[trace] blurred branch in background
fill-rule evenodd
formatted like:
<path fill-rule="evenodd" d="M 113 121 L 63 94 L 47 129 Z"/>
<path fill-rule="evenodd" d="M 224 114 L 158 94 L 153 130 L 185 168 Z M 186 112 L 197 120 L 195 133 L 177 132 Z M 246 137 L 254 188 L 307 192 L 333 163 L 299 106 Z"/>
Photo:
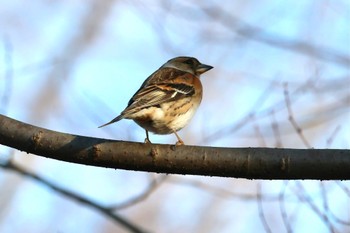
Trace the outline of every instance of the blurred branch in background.
<path fill-rule="evenodd" d="M 131 232 L 138 233 L 142 233 L 147 232 L 135 224 L 128 220 L 117 214 L 115 210 L 103 206 L 85 198 L 81 195 L 67 190 L 58 186 L 34 173 L 30 172 L 19 166 L 15 164 L 10 160 L 5 163 L 0 163 L 0 167 L 20 174 L 26 177 L 26 178 L 30 178 L 36 181 L 42 185 L 44 185 L 50 188 L 56 192 L 69 198 L 73 200 L 88 206 L 98 211 L 112 220 L 121 225 L 126 229 L 127 229 Z"/>
<path fill-rule="evenodd" d="M 339 65 L 347 69 L 350 65 L 350 58 L 349 53 L 343 53 L 330 48 L 320 47 L 315 46 L 305 41 L 291 40 L 275 34 L 267 33 L 264 29 L 254 26 L 250 25 L 242 20 L 236 17 L 222 8 L 216 7 L 210 7 L 202 9 L 207 14 L 214 20 L 220 22 L 233 32 L 248 39 L 258 41 L 266 44 L 270 46 L 288 50 L 294 52 L 303 54 L 321 60 Z"/>
<path fill-rule="evenodd" d="M 284 91 L 285 100 L 288 112 L 288 118 L 293 127 L 300 138 L 303 142 L 306 148 L 311 148 L 310 144 L 309 143 L 305 137 L 303 133 L 302 129 L 298 124 L 294 117 L 294 115 L 291 107 L 291 103 L 289 95 L 288 86 L 289 85 L 285 84 Z"/>
<path fill-rule="evenodd" d="M 1 99 L 0 102 L 0 113 L 6 114 L 10 100 L 13 88 L 13 63 L 12 54 L 13 50 L 12 45 L 8 37 L 6 35 L 3 39 L 4 52 L 3 63 L 4 71 L 3 69 L 4 74 L 3 75 L 4 85 L 3 89 L 0 93 L 2 93 Z"/>
<path fill-rule="evenodd" d="M 155 178 L 151 180 L 146 189 L 141 193 L 120 204 L 114 205 L 109 207 L 110 210 L 119 210 L 130 207 L 143 201 L 147 198 L 152 194 L 154 193 L 156 189 L 160 187 L 160 185 L 164 183 L 164 181 L 166 181 L 168 177 L 167 175 L 162 175 L 158 178 Z"/>
<path fill-rule="evenodd" d="M 262 120 L 266 118 L 270 118 L 271 114 L 275 115 L 284 111 L 287 109 L 289 111 L 287 119 L 294 119 L 294 117 L 290 111 L 292 105 L 297 102 L 303 99 L 313 91 L 315 91 L 315 95 L 321 98 L 333 94 L 334 100 L 320 104 L 317 102 L 312 103 L 308 108 L 303 111 L 304 115 L 301 117 L 302 125 L 301 127 L 305 130 L 311 128 L 316 124 L 324 123 L 325 124 L 332 119 L 344 116 L 345 117 L 349 114 L 350 96 L 348 89 L 347 83 L 350 77 L 344 77 L 330 83 L 326 83 L 321 86 L 318 83 L 316 89 L 312 83 L 318 80 L 311 81 L 315 78 L 312 77 L 304 83 L 299 86 L 292 91 L 288 91 L 288 100 L 286 103 L 286 98 L 279 100 L 274 100 L 275 103 L 270 105 L 267 107 L 263 107 L 274 92 L 275 84 L 273 81 L 265 90 L 260 90 L 260 94 L 255 101 L 251 105 L 251 111 L 236 122 L 231 125 L 224 127 L 204 136 L 203 142 L 207 142 L 219 140 L 223 137 L 227 137 L 235 133 L 239 130 L 257 120 Z M 289 83 L 280 84 L 280 92 L 286 96 L 283 86 Z M 285 124 L 279 127 L 279 129 L 286 133 L 286 129 Z M 307 148 L 313 147 L 306 142 L 304 137 L 304 145 Z M 278 125 L 278 121 L 274 120 L 274 126 Z M 337 91 L 337 95 L 331 92 Z M 300 113 L 301 109 L 298 109 L 298 113 Z M 329 90 L 325 90 L 327 86 Z M 306 111 L 308 115 L 305 115 Z"/>
<path fill-rule="evenodd" d="M 164 21 L 166 22 L 169 17 L 175 17 L 192 23 L 197 21 L 198 37 L 194 42 L 202 44 L 213 43 L 217 43 L 217 40 L 222 40 L 234 42 L 232 35 L 238 35 L 244 38 L 244 40 L 253 40 L 270 46 L 311 57 L 346 68 L 350 67 L 350 56 L 349 51 L 338 51 L 332 48 L 317 46 L 307 41 L 292 39 L 279 35 L 275 33 L 271 33 L 261 27 L 249 24 L 242 19 L 236 16 L 234 12 L 228 11 L 230 7 L 224 8 L 218 5 L 222 4 L 198 4 L 198 2 L 191 2 L 175 1 L 169 2 L 167 1 L 162 3 Z M 170 30 L 166 30 L 164 25 L 154 20 L 153 25 L 160 38 L 165 49 L 172 52 L 181 51 L 182 47 L 172 47 L 169 43 L 171 36 L 166 33 Z M 227 30 L 224 35 L 218 28 L 221 28 L 218 25 L 224 26 Z"/>
<path fill-rule="evenodd" d="M 46 81 L 43 85 L 42 91 L 38 93 L 33 102 L 34 104 L 31 108 L 33 109 L 31 119 L 35 119 L 35 121 L 47 118 L 47 111 L 50 110 L 42 106 L 49 106 L 59 110 L 56 106 L 60 106 L 62 91 L 67 83 L 71 73 L 79 59 L 87 49 L 89 49 L 94 42 L 100 35 L 100 31 L 108 18 L 110 12 L 115 4 L 115 0 L 107 0 L 99 1 L 91 0 L 84 5 L 87 11 L 83 13 L 75 26 L 73 33 L 68 35 L 62 43 L 57 44 L 55 50 L 58 51 L 53 60 L 59 62 L 52 66 L 47 75 Z M 50 101 L 49 105 L 46 101 Z"/>

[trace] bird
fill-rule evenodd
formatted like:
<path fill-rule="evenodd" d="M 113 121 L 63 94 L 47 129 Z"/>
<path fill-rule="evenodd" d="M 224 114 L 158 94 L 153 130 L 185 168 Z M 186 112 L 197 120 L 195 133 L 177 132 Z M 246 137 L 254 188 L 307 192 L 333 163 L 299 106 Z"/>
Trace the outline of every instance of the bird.
<path fill-rule="evenodd" d="M 100 128 L 106 126 L 124 119 L 129 119 L 134 121 L 146 131 L 145 143 L 151 143 L 148 132 L 159 134 L 175 134 L 177 141 L 175 145 L 184 145 L 183 140 L 178 136 L 177 132 L 186 126 L 194 115 L 202 100 L 202 85 L 200 79 L 200 75 L 213 68 L 213 66 L 200 63 L 195 57 L 179 56 L 169 60 L 147 78 L 129 101 L 127 107 L 116 117 L 107 123 L 98 127 Z"/>

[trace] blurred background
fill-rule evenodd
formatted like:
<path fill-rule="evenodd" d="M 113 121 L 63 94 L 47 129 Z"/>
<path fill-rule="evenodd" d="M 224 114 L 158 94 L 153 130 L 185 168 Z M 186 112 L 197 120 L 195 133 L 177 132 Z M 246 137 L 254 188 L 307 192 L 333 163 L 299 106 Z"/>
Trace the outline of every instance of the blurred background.
<path fill-rule="evenodd" d="M 350 2 L 345 0 L 261 1 L 164 1 L 62 0 L 6 1 L 0 0 L 0 113 L 24 122 L 56 131 L 96 137 L 143 142 L 145 135 L 144 130 L 131 121 L 125 120 L 101 129 L 97 127 L 118 115 L 126 106 L 130 98 L 146 78 L 168 60 L 179 55 L 193 56 L 215 68 L 201 77 L 204 90 L 202 104 L 190 124 L 178 133 L 187 145 L 235 147 L 325 148 L 350 149 Z M 52 183 L 104 207 L 115 208 L 115 212 L 140 229 L 152 232 L 350 232 L 350 181 L 270 181 L 191 176 L 168 175 L 98 168 L 66 163 L 43 158 L 0 146 L 0 162 L 12 161 Z M 130 232 L 117 222 L 87 205 L 78 202 L 56 192 L 41 183 L 12 171 L 0 169 L 0 232 L 120 232 Z M 151 134 L 151 141 L 157 143 L 176 143 L 175 135 L 161 136 Z"/>

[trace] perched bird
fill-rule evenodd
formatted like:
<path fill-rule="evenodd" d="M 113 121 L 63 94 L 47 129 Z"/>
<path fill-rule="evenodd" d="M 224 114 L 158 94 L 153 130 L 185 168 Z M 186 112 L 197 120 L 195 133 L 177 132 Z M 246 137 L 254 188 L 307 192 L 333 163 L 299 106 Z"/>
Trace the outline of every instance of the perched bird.
<path fill-rule="evenodd" d="M 213 68 L 212 66 L 201 64 L 196 58 L 181 56 L 172 59 L 168 61 L 146 79 L 138 90 L 129 101 L 127 106 L 121 113 L 121 114 L 109 122 L 99 127 L 103 127 L 123 119 L 132 119 L 140 126 L 146 130 L 146 137 L 145 142 L 150 142 L 149 138 L 148 131 L 158 134 L 169 134 L 174 133 L 178 140 L 176 145 L 183 145 L 183 142 L 176 132 L 185 127 L 193 116 L 201 101 L 202 97 L 202 86 L 199 78 L 201 74 Z"/>

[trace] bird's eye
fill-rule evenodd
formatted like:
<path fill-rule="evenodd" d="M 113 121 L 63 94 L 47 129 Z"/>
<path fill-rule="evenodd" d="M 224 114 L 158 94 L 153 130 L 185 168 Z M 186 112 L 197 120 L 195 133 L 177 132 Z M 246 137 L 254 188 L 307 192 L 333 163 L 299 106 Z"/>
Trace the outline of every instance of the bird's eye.
<path fill-rule="evenodd" d="M 184 62 L 185 63 L 189 65 L 193 65 L 194 63 L 192 59 L 189 59 Z"/>

